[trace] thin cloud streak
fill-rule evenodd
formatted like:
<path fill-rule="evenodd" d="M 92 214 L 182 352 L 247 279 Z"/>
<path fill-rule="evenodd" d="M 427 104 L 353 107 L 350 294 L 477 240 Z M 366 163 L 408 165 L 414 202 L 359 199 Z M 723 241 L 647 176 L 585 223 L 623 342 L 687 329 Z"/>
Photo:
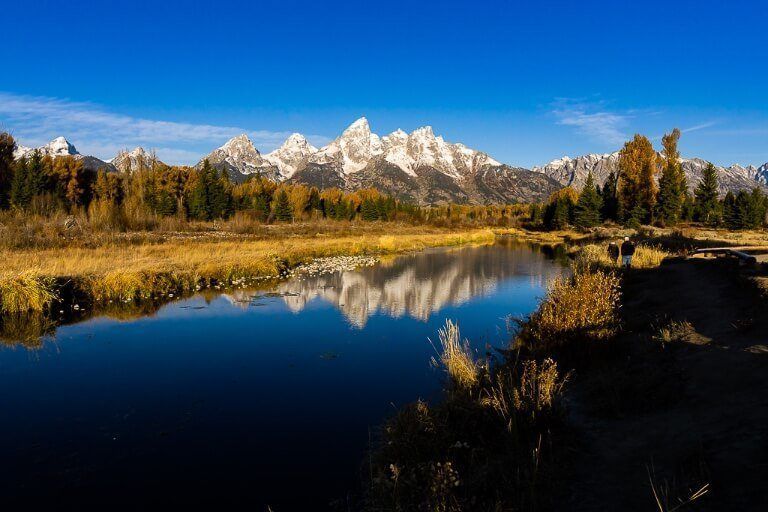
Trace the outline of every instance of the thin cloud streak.
<path fill-rule="evenodd" d="M 618 145 L 627 140 L 627 136 L 623 129 L 631 115 L 612 112 L 602 109 L 603 105 L 599 103 L 595 104 L 565 99 L 559 99 L 553 105 L 552 114 L 558 119 L 557 124 L 576 128 L 578 132 L 597 142 L 607 145 Z"/>
<path fill-rule="evenodd" d="M 709 128 L 716 125 L 717 123 L 713 121 L 709 121 L 711 122 L 707 122 L 687 128 L 681 130 L 681 133 L 688 133 L 704 129 Z"/>
<path fill-rule="evenodd" d="M 249 130 L 239 127 L 189 123 L 146 119 L 110 112 L 97 105 L 56 98 L 19 95 L 0 91 L 0 120 L 11 129 L 25 146 L 38 146 L 46 143 L 56 136 L 64 135 L 82 152 L 106 159 L 114 156 L 118 150 L 138 146 L 155 149 L 159 157 L 169 163 L 179 163 L 192 164 L 204 154 L 238 134 L 247 133 L 258 149 L 270 149 L 278 146 L 292 133 L 285 131 Z M 328 138 L 320 136 L 307 136 L 316 144 L 328 143 Z"/>

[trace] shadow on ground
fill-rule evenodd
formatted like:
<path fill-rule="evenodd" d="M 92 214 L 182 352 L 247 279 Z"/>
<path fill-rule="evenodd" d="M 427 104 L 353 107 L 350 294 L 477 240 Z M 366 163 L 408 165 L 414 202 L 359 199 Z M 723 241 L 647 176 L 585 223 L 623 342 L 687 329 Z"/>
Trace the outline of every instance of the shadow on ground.
<path fill-rule="evenodd" d="M 632 270 L 625 276 L 623 309 L 624 331 L 616 342 L 618 348 L 577 373 L 568 396 L 571 422 L 578 432 L 564 510 L 659 510 L 653 491 L 668 511 L 708 483 L 708 494 L 686 506 L 684 510 L 763 510 L 768 497 L 765 481 L 768 471 L 768 308 L 753 279 L 748 279 L 727 261 L 670 260 L 655 270 Z"/>

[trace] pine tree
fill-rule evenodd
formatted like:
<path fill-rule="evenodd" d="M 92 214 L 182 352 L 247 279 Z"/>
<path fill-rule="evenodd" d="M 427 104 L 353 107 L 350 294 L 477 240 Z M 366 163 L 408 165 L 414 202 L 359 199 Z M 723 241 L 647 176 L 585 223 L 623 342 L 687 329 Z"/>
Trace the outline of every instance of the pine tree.
<path fill-rule="evenodd" d="M 189 213 L 192 218 L 198 220 L 210 220 L 212 215 L 208 192 L 209 186 L 208 181 L 211 175 L 211 167 L 207 159 L 203 162 L 203 168 L 196 173 L 196 178 L 188 199 Z"/>
<path fill-rule="evenodd" d="M 578 200 L 578 195 L 574 189 L 569 186 L 552 194 L 544 210 L 543 220 L 544 226 L 548 229 L 563 229 L 573 223 L 575 206 Z"/>
<path fill-rule="evenodd" d="M 664 161 L 663 168 L 659 183 L 659 187 L 656 218 L 665 224 L 674 225 L 681 219 L 684 204 L 687 194 L 685 177 L 680 164 L 677 146 L 680 135 L 679 129 L 675 128 L 671 134 L 666 134 L 662 137 Z"/>
<path fill-rule="evenodd" d="M 216 169 L 209 166 L 207 182 L 208 184 L 208 202 L 210 206 L 211 217 L 215 219 L 228 217 L 231 212 L 231 197 L 229 193 L 230 183 L 228 174 L 223 170 L 220 176 Z"/>
<path fill-rule="evenodd" d="M 711 225 L 718 224 L 720 215 L 718 213 L 719 208 L 718 197 L 718 180 L 716 170 L 713 164 L 709 163 L 703 172 L 702 181 L 699 183 L 694 192 L 695 199 L 694 204 L 694 218 L 699 221 Z"/>
<path fill-rule="evenodd" d="M 376 204 L 372 199 L 366 197 L 361 204 L 360 211 L 361 218 L 366 221 L 374 221 L 379 219 L 379 213 Z"/>
<path fill-rule="evenodd" d="M 604 219 L 616 221 L 619 220 L 620 210 L 619 198 L 617 188 L 617 177 L 615 172 L 611 170 L 603 186 L 601 193 L 603 204 L 601 212 Z"/>
<path fill-rule="evenodd" d="M 736 208 L 736 197 L 730 189 L 726 194 L 722 202 L 723 220 L 724 224 L 730 229 L 738 229 L 738 222 Z"/>
<path fill-rule="evenodd" d="M 27 185 L 29 173 L 28 166 L 28 161 L 26 157 L 21 158 L 15 162 L 15 168 L 13 174 L 13 178 L 10 185 L 10 204 L 16 208 L 25 209 L 29 206 L 29 198 L 26 193 L 28 189 Z"/>
<path fill-rule="evenodd" d="M 601 222 L 600 213 L 602 206 L 602 199 L 595 186 L 593 176 L 590 170 L 588 174 L 585 184 L 579 196 L 578 202 L 575 206 L 574 217 L 574 221 L 575 225 L 581 228 L 585 228 L 597 226 Z"/>
<path fill-rule="evenodd" d="M 10 193 L 13 180 L 14 166 L 14 159 L 13 154 L 16 148 L 16 143 L 12 136 L 5 131 L 0 134 L 0 209 L 4 209 L 8 207 L 10 203 Z"/>
<path fill-rule="evenodd" d="M 287 222 L 288 221 L 292 221 L 293 217 L 293 211 L 287 194 L 285 190 L 281 190 L 278 194 L 275 200 L 274 213 L 275 218 L 279 221 Z"/>

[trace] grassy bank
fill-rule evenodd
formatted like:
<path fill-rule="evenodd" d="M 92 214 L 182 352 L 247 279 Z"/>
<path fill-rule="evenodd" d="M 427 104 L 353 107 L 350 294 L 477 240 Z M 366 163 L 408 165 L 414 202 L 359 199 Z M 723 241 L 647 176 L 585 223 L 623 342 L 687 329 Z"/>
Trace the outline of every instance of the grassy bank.
<path fill-rule="evenodd" d="M 446 382 L 442 399 L 434 405 L 419 401 L 402 409 L 384 425 L 372 456 L 370 490 L 367 500 L 368 511 L 403 510 L 477 511 L 564 509 L 561 494 L 574 448 L 574 434 L 568 420 L 564 398 L 574 378 L 574 372 L 594 373 L 597 360 L 623 359 L 614 342 L 621 330 L 622 284 L 624 272 L 608 259 L 605 245 L 589 244 L 580 246 L 574 255 L 572 275 L 552 282 L 537 310 L 517 325 L 507 350 L 484 359 L 470 349 L 469 343 L 462 339 L 457 326 L 449 322 L 440 332 L 434 364 L 445 370 Z M 656 247 L 640 246 L 635 256 L 635 273 L 658 266 L 670 254 Z"/>
<path fill-rule="evenodd" d="M 576 267 L 573 276 L 553 282 L 537 312 L 521 324 L 508 351 L 491 360 L 478 357 L 461 337 L 457 326 L 449 322 L 439 333 L 438 354 L 433 362 L 444 369 L 447 377 L 444 398 L 438 403 L 430 405 L 420 401 L 404 408 L 384 426 L 372 463 L 368 510 L 437 510 L 441 511 L 486 510 L 536 510 L 547 508 L 549 492 L 558 477 L 558 468 L 565 456 L 561 448 L 565 436 L 563 394 L 572 360 L 563 356 L 567 347 L 609 343 L 618 326 L 619 280 L 613 273 Z"/>
<path fill-rule="evenodd" d="M 367 232 L 357 235 L 299 235 L 274 239 L 211 237 L 171 238 L 137 244 L 105 243 L 93 247 L 81 246 L 40 249 L 7 249 L 0 251 L 0 258 L 4 263 L 0 275 L 0 302 L 3 312 L 45 311 L 64 292 L 97 302 L 145 300 L 215 286 L 241 285 L 253 280 L 277 277 L 288 268 L 315 258 L 339 255 L 390 254 L 419 250 L 429 247 L 493 242 L 495 235 L 491 230 L 473 230 L 450 232 L 389 225 L 388 234 Z"/>

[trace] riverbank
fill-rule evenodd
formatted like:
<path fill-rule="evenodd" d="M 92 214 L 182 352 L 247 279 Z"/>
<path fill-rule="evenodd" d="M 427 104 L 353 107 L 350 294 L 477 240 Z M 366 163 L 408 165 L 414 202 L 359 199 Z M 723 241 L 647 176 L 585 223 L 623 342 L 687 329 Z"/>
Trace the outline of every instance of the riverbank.
<path fill-rule="evenodd" d="M 767 306 L 752 274 L 766 269 L 750 270 L 748 275 L 733 262 L 692 260 L 670 257 L 660 249 L 651 249 L 631 271 L 619 271 L 605 261 L 603 246 L 586 246 L 574 258 L 574 276 L 554 284 L 536 312 L 518 326 L 509 351 L 485 359 L 468 350 L 456 333 L 451 344 L 443 342 L 437 362 L 447 370 L 444 399 L 434 404 L 418 402 L 402 410 L 384 426 L 374 454 L 368 510 L 399 510 L 422 507 L 446 510 L 676 510 L 684 504 L 699 510 L 758 510 L 765 500 L 763 468 L 767 467 L 768 401 L 765 397 Z"/>
<path fill-rule="evenodd" d="M 242 286 L 258 280 L 277 278 L 299 264 L 322 257 L 391 254 L 413 251 L 431 247 L 494 242 L 495 234 L 490 230 L 445 231 L 389 226 L 393 229 L 382 232 L 330 237 L 320 233 L 314 236 L 290 236 L 274 239 L 234 239 L 207 237 L 188 239 L 169 238 L 161 241 L 137 244 L 106 244 L 93 247 L 73 247 L 42 249 L 4 250 L 0 252 L 4 265 L 0 275 L 0 301 L 4 312 L 42 311 L 66 296 L 72 296 L 93 302 L 131 302 L 190 292 L 211 287 Z"/>

